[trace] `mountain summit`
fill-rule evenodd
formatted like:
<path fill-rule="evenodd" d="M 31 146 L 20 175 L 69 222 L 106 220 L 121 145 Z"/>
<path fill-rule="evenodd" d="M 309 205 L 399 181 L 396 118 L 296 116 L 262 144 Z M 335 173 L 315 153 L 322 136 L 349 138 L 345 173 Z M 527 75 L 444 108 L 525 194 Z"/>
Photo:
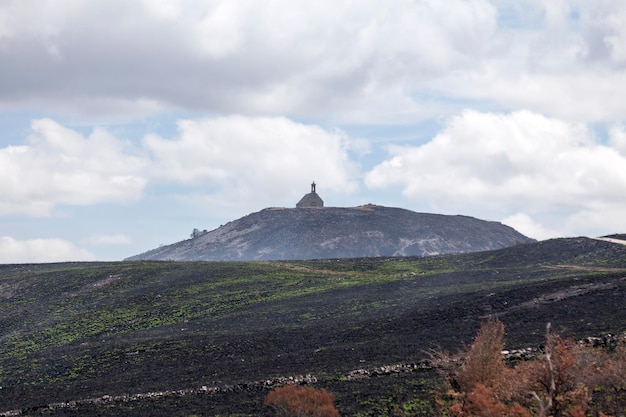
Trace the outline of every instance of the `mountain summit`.
<path fill-rule="evenodd" d="M 419 213 L 404 209 L 387 207 L 370 204 L 356 207 L 324 207 L 323 200 L 316 194 L 314 182 L 310 192 L 297 203 L 296 208 L 268 208 L 233 221 L 213 230 L 187 240 L 154 249 L 127 259 L 135 260 L 219 261 L 242 260 L 282 260 L 398 256 L 424 256 L 442 254 L 474 252 L 502 248 L 535 241 L 498 222 L 486 221 L 466 216 Z"/>

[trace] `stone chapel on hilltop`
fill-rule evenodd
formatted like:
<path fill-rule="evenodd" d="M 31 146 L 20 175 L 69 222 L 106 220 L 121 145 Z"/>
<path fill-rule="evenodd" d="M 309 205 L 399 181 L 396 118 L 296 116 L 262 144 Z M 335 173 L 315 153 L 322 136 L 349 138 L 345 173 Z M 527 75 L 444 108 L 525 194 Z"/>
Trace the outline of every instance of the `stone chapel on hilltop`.
<path fill-rule="evenodd" d="M 296 204 L 296 208 L 317 207 L 324 207 L 324 203 L 320 196 L 316 192 L 316 185 L 314 181 L 311 185 L 311 192 L 303 196 L 301 200 Z"/>

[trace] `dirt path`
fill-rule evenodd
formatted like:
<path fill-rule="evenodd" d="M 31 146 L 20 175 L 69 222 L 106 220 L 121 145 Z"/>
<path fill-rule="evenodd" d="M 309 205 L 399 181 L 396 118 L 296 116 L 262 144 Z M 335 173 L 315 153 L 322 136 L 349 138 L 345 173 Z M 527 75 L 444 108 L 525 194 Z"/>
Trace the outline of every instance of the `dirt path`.
<path fill-rule="evenodd" d="M 592 239 L 598 240 L 624 245 L 626 245 L 626 240 L 617 239 L 613 238 L 603 237 L 597 237 L 599 238 L 594 238 Z"/>
<path fill-rule="evenodd" d="M 605 267 L 589 266 L 584 265 L 562 264 L 555 265 L 546 265 L 542 267 L 549 269 L 565 269 L 585 271 L 596 272 L 615 272 L 626 271 L 626 268 Z"/>

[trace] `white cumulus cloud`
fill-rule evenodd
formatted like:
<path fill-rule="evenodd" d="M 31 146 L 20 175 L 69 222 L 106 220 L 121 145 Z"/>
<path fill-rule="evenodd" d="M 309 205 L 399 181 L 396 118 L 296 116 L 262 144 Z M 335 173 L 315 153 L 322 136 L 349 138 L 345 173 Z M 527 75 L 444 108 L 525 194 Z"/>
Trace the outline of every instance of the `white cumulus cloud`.
<path fill-rule="evenodd" d="M 256 201 L 271 203 L 282 197 L 299 195 L 313 179 L 328 191 L 338 193 L 350 193 L 358 188 L 360 169 L 354 160 L 368 148 L 364 141 L 352 138 L 339 130 L 327 130 L 315 125 L 297 123 L 286 118 L 230 116 L 199 119 L 185 119 L 178 122 L 178 134 L 170 139 L 151 134 L 145 136 L 140 144 L 133 146 L 103 128 L 95 128 L 87 135 L 48 119 L 32 121 L 31 134 L 24 145 L 0 147 L 0 215 L 49 216 L 55 213 L 55 208 L 65 205 L 84 206 L 106 203 L 121 204 L 142 200 L 144 190 L 149 184 L 181 186 L 181 195 L 195 189 L 196 198 L 206 198 L 199 189 L 205 189 L 211 195 L 224 201 L 249 199 L 252 195 Z M 110 240 L 110 236 L 98 239 L 101 243 Z"/>
<path fill-rule="evenodd" d="M 32 133 L 25 145 L 0 148 L 0 214 L 22 214 L 40 216 L 48 215 L 55 206 L 63 204 L 84 205 L 108 202 L 124 202 L 138 200 L 147 181 L 140 174 L 146 162 L 141 157 L 134 155 L 125 144 L 103 129 L 96 128 L 88 137 L 74 130 L 65 127 L 50 119 L 40 119 L 32 122 Z"/>
<path fill-rule="evenodd" d="M 42 263 L 68 261 L 90 261 L 95 260 L 95 255 L 88 251 L 77 246 L 71 242 L 63 239 L 53 238 L 45 238 L 21 240 L 8 236 L 0 236 L 0 263 Z"/>
<path fill-rule="evenodd" d="M 523 213 L 517 213 L 503 219 L 502 218 L 502 223 L 514 228 L 521 233 L 529 237 L 539 240 L 544 240 L 552 238 L 563 237 L 557 230 L 551 230 L 543 225 L 536 222 L 527 214 Z"/>
<path fill-rule="evenodd" d="M 176 137 L 169 139 L 151 135 L 144 138 L 144 146 L 154 159 L 150 175 L 157 181 L 193 185 L 205 185 L 218 189 L 225 200 L 231 197 L 260 199 L 266 202 L 286 194 L 301 193 L 303 184 L 307 184 L 313 179 L 323 184 L 328 190 L 336 192 L 350 192 L 356 190 L 358 169 L 353 160 L 350 152 L 360 150 L 361 144 L 339 131 L 327 131 L 317 126 L 297 123 L 285 118 L 254 118 L 239 116 L 232 116 L 179 121 L 179 133 Z"/>
<path fill-rule="evenodd" d="M 446 211 L 469 212 L 479 215 L 503 218 L 524 212 L 542 225 L 542 218 L 550 218 L 553 229 L 562 234 L 576 233 L 585 230 L 592 223 L 610 231 L 625 227 L 626 223 L 612 216 L 626 205 L 626 156 L 613 147 L 600 143 L 585 125 L 566 122 L 526 111 L 503 114 L 466 111 L 451 119 L 444 129 L 429 142 L 421 146 L 390 147 L 388 159 L 372 169 L 366 176 L 366 184 L 371 188 L 401 187 L 406 196 Z"/>

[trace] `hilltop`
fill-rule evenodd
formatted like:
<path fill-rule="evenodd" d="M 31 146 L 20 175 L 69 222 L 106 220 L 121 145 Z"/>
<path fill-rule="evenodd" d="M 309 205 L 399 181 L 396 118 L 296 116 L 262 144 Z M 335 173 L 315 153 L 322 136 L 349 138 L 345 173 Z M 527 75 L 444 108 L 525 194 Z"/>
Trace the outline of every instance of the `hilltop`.
<path fill-rule="evenodd" d="M 248 260 L 283 260 L 407 256 L 425 256 L 441 254 L 474 252 L 502 248 L 534 241 L 511 228 L 498 222 L 485 221 L 466 216 L 419 213 L 404 209 L 387 207 L 370 204 L 351 208 L 312 206 L 303 206 L 296 208 L 270 208 L 251 214 L 193 238 L 169 245 L 163 246 L 129 258 L 126 260 L 170 260 L 183 261 Z M 306 203 L 317 202 L 310 193 L 303 198 Z"/>
<path fill-rule="evenodd" d="M 443 348 L 452 351 L 471 341 L 481 321 L 498 316 L 507 327 L 507 349 L 541 345 L 546 322 L 564 336 L 577 338 L 618 334 L 626 330 L 626 246 L 588 238 L 550 240 L 477 253 L 428 257 L 372 258 L 266 262 L 134 262 L 0 265 L 0 406 L 0 412 L 14 410 L 23 415 L 54 415 L 108 416 L 131 415 L 172 416 L 205 415 L 267 415 L 261 404 L 269 387 L 294 376 L 335 393 L 342 415 L 382 415 L 407 396 L 422 398 L 423 415 L 428 415 L 429 393 L 438 376 L 422 365 L 428 349 Z"/>

